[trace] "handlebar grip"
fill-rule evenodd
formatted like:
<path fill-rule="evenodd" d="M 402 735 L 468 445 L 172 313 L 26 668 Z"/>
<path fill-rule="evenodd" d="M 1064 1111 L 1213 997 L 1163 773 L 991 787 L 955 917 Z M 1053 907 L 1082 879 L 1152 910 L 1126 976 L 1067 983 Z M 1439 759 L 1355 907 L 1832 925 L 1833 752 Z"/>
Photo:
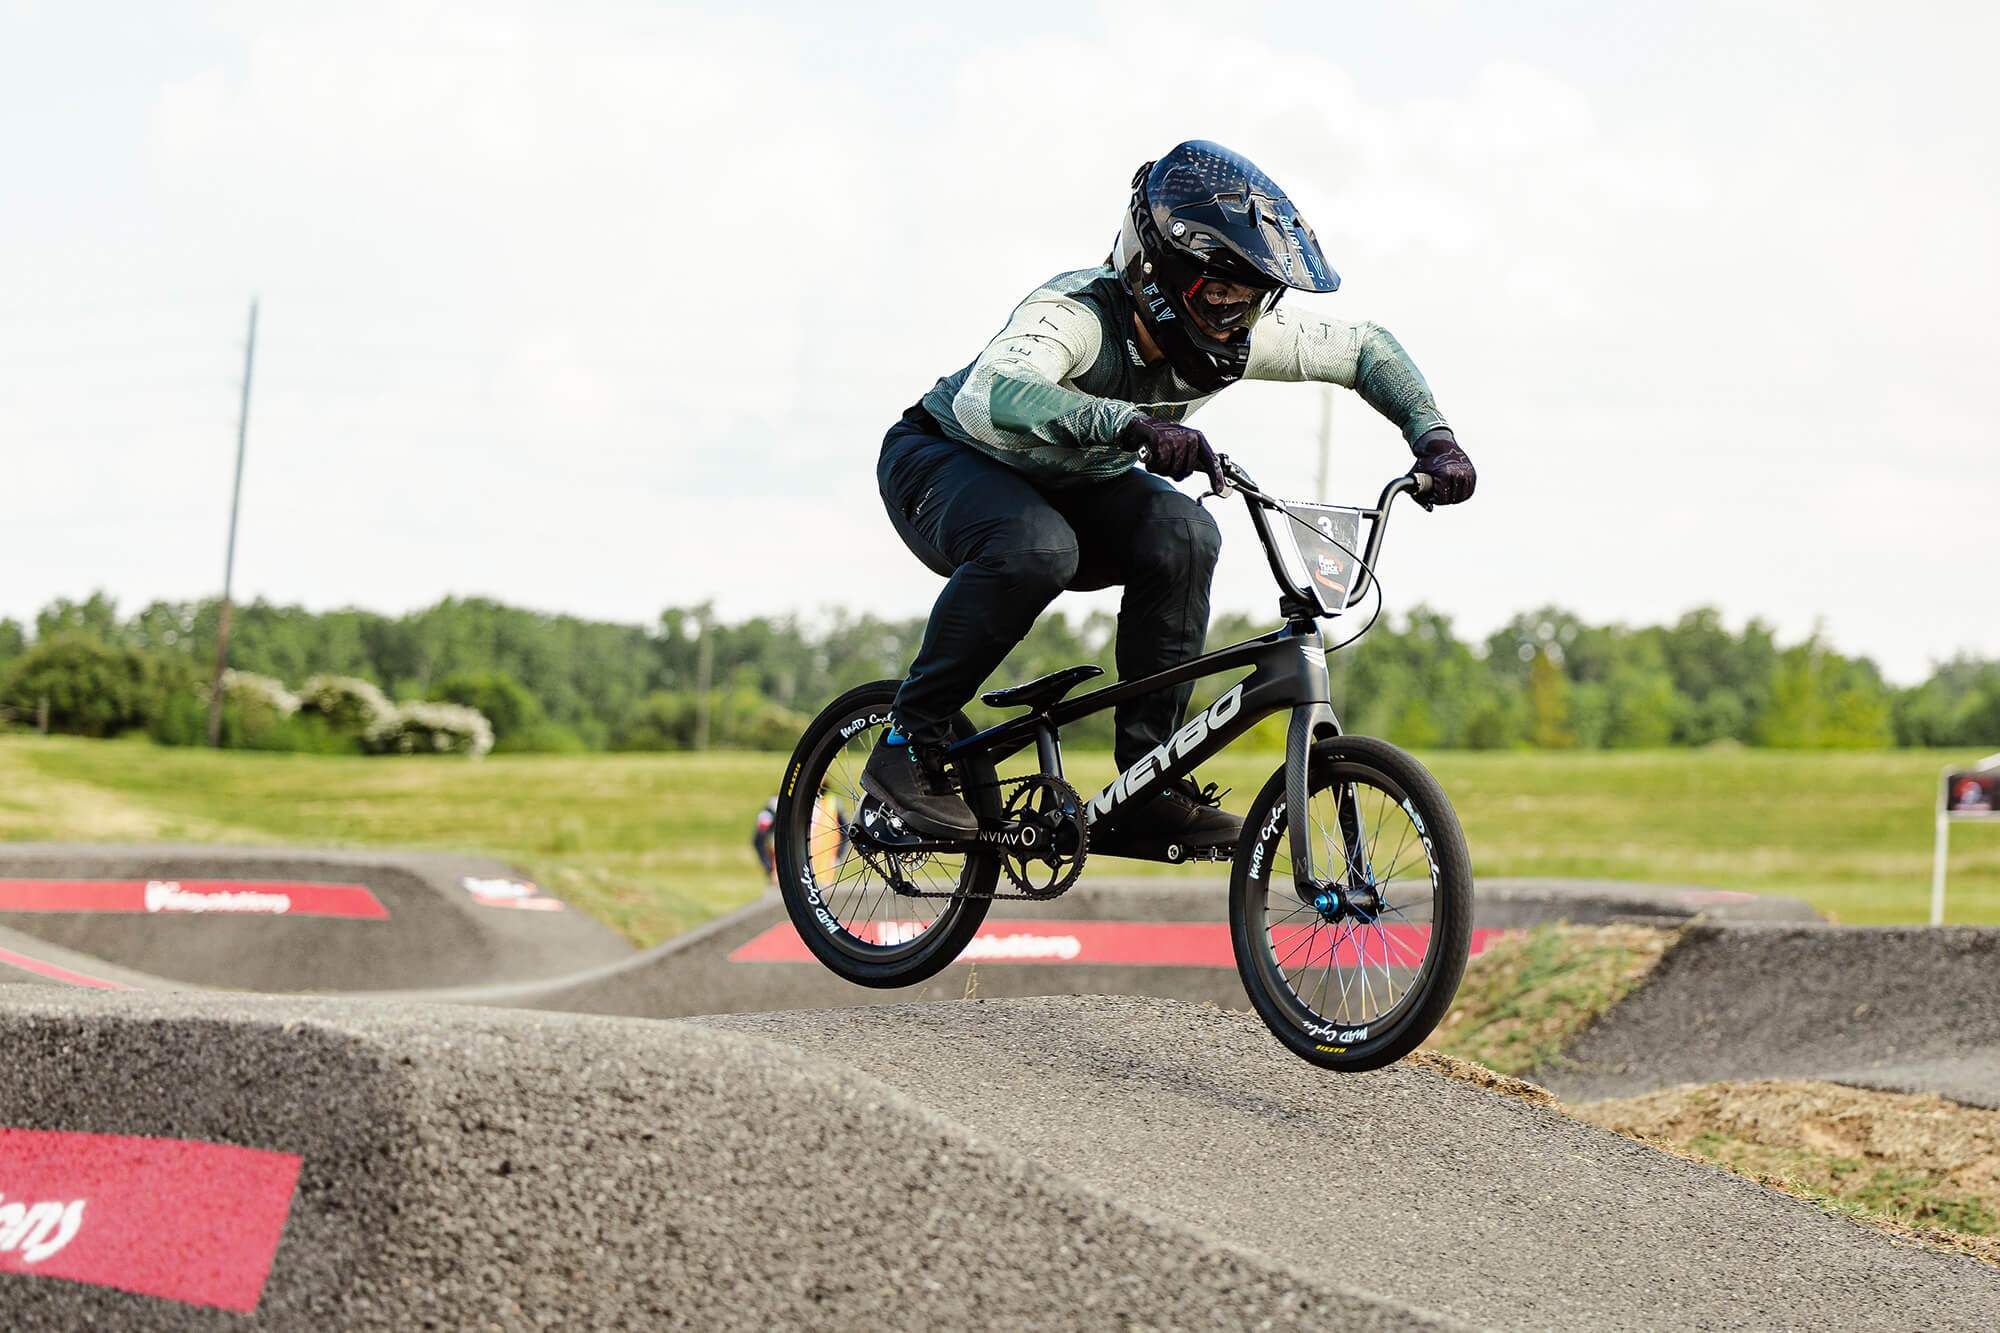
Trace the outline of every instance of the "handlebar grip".
<path fill-rule="evenodd" d="M 1429 495 L 1435 487 L 1435 480 L 1431 475 L 1424 473 L 1414 473 L 1410 475 L 1414 483 L 1413 494 L 1420 498 Z"/>

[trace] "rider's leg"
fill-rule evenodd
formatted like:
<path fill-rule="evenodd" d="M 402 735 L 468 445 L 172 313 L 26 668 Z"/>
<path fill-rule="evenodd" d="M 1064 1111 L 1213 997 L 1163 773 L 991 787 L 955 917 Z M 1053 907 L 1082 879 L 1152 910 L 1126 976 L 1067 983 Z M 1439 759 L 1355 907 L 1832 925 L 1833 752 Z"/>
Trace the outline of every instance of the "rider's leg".
<path fill-rule="evenodd" d="M 1135 469 L 1107 482 L 1052 494 L 1051 501 L 1080 537 L 1080 570 L 1072 587 L 1125 586 L 1118 619 L 1116 658 L 1120 680 L 1129 680 L 1164 670 L 1200 655 L 1205 645 L 1211 584 L 1220 550 L 1220 531 L 1214 519 L 1190 497 L 1157 476 Z M 1126 769 L 1178 728 L 1192 691 L 1192 682 L 1117 706 L 1115 761 Z"/>
<path fill-rule="evenodd" d="M 913 553 L 948 579 L 931 612 L 922 644 L 896 699 L 897 720 L 915 737 L 939 741 L 949 739 L 949 722 L 1074 577 L 1078 559 L 1078 537 L 1040 491 L 1017 472 L 960 443 L 921 435 L 899 441 L 894 431 L 885 446 L 878 475 L 890 519 Z"/>
<path fill-rule="evenodd" d="M 915 555 L 948 579 L 932 610 L 921 646 L 892 706 L 896 727 L 872 757 L 862 779 L 868 788 L 940 834 L 954 834 L 976 825 L 969 811 L 939 778 L 938 761 L 953 718 L 1077 572 L 1078 548 L 1074 531 L 1022 475 L 966 446 L 900 423 L 886 438 L 877 475 L 891 522 Z M 907 763 L 896 763 L 895 746 L 907 740 Z"/>
<path fill-rule="evenodd" d="M 1205 645 L 1211 584 L 1220 549 L 1220 531 L 1213 518 L 1190 497 L 1154 475 L 1134 470 L 1106 483 L 1054 494 L 1052 501 L 1080 536 L 1080 572 L 1072 586 L 1087 588 L 1123 584 L 1116 650 L 1120 680 L 1130 680 L 1173 667 L 1200 655 Z M 1159 855 L 1158 847 L 1173 844 L 1185 848 L 1234 846 L 1242 824 L 1186 779 L 1163 787 L 1093 833 L 1093 845 L 1104 852 Z M 1153 692 L 1116 709 L 1116 761 L 1123 771 L 1171 736 L 1182 720 L 1192 689 L 1192 682 L 1172 690 Z"/>

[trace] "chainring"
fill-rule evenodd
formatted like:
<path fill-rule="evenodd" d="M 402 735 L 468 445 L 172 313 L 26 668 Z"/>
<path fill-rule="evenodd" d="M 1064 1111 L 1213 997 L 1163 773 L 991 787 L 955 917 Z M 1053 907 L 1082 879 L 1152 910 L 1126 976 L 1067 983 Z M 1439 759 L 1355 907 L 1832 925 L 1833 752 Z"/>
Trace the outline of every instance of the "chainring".
<path fill-rule="evenodd" d="M 1075 789 L 1061 779 L 1043 773 L 1001 783 L 1012 787 L 1003 810 L 1005 821 L 1040 828 L 1043 833 L 1034 846 L 1011 847 L 1002 850 L 1001 868 L 1023 897 L 1040 900 L 1056 898 L 1074 884 L 1087 858 L 1089 837 L 1082 799 Z"/>

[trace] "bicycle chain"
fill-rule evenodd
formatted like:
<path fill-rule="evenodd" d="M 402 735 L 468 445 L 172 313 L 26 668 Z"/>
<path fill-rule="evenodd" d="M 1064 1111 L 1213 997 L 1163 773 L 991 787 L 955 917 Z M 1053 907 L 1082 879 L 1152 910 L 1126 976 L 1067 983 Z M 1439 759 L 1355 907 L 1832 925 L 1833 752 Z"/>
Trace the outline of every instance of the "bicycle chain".
<path fill-rule="evenodd" d="M 984 901 L 1049 901 L 1067 891 L 1075 882 L 1087 857 L 1088 845 L 1088 824 L 1079 817 L 1077 826 L 1078 848 L 1065 876 L 1047 890 L 1037 891 L 973 893 L 925 891 L 917 888 L 899 874 L 877 869 L 900 896 L 937 899 L 961 898 Z M 1081 811 L 1081 796 L 1063 780 L 1038 773 L 1024 777 L 963 786 L 962 791 L 1020 788 L 1036 784 L 1061 783 L 1076 800 L 1076 808 Z M 1011 882 L 1022 886 L 1021 877 L 1011 864 L 1012 859 L 1004 848 L 995 848 L 1001 859 L 1001 867 Z M 898 857 L 893 853 L 878 853 L 892 864 Z M 864 859 L 873 863 L 875 857 L 863 851 Z"/>

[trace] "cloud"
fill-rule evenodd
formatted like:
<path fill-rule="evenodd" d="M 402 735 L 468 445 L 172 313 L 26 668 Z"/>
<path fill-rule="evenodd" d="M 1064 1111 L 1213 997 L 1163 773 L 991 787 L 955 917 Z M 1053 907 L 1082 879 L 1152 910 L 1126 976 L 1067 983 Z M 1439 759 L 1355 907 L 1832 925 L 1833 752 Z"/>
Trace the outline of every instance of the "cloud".
<path fill-rule="evenodd" d="M 156 67 L 102 73 L 137 108 L 88 188 L 47 166 L 0 218 L 0 242 L 35 258 L 7 287 L 8 451 L 29 512 L 0 530 L 8 614 L 101 584 L 131 600 L 209 592 L 219 563 L 242 295 L 264 295 L 241 585 L 279 599 L 401 607 L 471 591 L 630 619 L 712 597 L 730 614 L 843 604 L 917 614 L 937 588 L 882 522 L 871 473 L 880 433 L 931 381 L 967 361 L 1031 285 L 1105 254 L 1133 167 L 1183 137 L 1213 137 L 1254 155 L 1301 201 L 1346 281 L 1322 309 L 1386 323 L 1413 349 L 1483 471 L 1477 504 L 1399 527 L 1384 574 L 1395 599 L 1440 603 L 1476 630 L 1545 600 L 1642 620 L 1710 600 L 1884 655 L 1905 676 L 1960 642 L 1927 569 L 1950 555 L 1937 506 L 1970 523 L 2000 500 L 1990 465 L 1939 496 L 1983 416 L 1995 176 L 1913 149 L 1826 78 L 1794 71 L 1782 97 L 1673 22 L 1631 36 L 1633 73 L 1615 82 L 1587 44 L 1520 41 L 1469 8 L 1449 41 L 1379 13 L 1308 42 L 1252 21 L 1221 37 L 1203 17 L 1120 7 L 949 23 L 869 15 L 775 17 L 626 5 L 457 9 L 404 5 L 224 9 L 161 45 Z M 1317 389 L 1253 385 L 1231 391 L 1199 422 L 1279 489 L 1302 494 L 1314 475 Z M 1337 406 L 1336 492 L 1365 499 L 1405 458 L 1393 430 L 1347 396 Z M 1851 532 L 1858 497 L 1870 497 L 1890 538 L 1868 579 L 1781 558 Z M 1271 595 L 1245 525 L 1232 517 L 1219 605 L 1268 606 Z M 1883 44 L 1873 28 L 1819 35 L 1855 60 Z"/>

